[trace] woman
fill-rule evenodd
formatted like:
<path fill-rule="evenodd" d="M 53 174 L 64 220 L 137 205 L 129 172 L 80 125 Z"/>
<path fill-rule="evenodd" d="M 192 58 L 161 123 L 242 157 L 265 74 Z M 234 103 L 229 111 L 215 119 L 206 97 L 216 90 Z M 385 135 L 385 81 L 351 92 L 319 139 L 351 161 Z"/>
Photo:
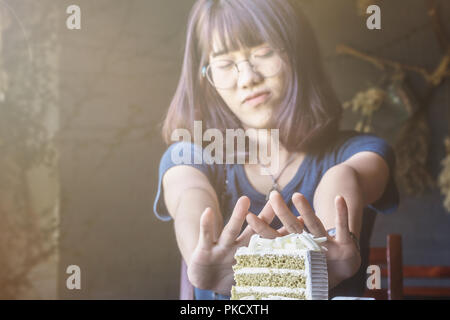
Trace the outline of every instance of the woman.
<path fill-rule="evenodd" d="M 163 220 L 173 219 L 178 246 L 188 267 L 188 276 L 195 289 L 196 299 L 228 299 L 233 281 L 232 265 L 236 248 L 247 245 L 252 234 L 257 233 L 264 237 L 271 238 L 293 232 L 300 233 L 305 228 L 315 236 L 327 236 L 327 257 L 331 295 L 362 295 L 370 235 L 376 212 L 392 212 L 398 204 L 398 194 L 393 178 L 395 160 L 391 148 L 381 139 L 373 135 L 338 130 L 342 111 L 341 106 L 322 68 L 317 43 L 311 28 L 295 0 L 198 0 L 193 7 L 189 18 L 184 60 L 179 84 L 164 123 L 163 134 L 169 147 L 161 159 L 159 186 L 154 209 L 157 216 Z M 252 162 L 219 164 L 208 161 L 174 161 L 174 153 L 191 148 L 193 160 L 203 153 L 204 144 L 172 143 L 173 132 L 184 127 L 194 137 L 194 121 L 200 121 L 204 129 L 214 128 L 223 133 L 228 129 L 266 129 L 269 134 L 249 135 L 247 140 L 278 154 L 278 166 L 268 174 L 261 171 L 271 163 Z M 279 147 L 274 149 L 274 135 L 275 130 L 279 137 Z"/>

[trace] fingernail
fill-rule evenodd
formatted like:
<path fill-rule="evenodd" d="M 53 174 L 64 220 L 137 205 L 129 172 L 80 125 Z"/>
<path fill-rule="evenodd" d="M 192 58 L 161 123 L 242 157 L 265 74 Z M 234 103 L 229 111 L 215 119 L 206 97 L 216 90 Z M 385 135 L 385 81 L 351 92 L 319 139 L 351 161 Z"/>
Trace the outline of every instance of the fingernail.
<path fill-rule="evenodd" d="M 271 197 L 277 194 L 278 194 L 280 193 L 276 190 L 272 190 L 270 193 L 269 197 Z"/>
<path fill-rule="evenodd" d="M 296 192 L 293 194 L 293 198 L 296 197 L 301 197 L 304 195 L 300 194 L 302 193 Z"/>

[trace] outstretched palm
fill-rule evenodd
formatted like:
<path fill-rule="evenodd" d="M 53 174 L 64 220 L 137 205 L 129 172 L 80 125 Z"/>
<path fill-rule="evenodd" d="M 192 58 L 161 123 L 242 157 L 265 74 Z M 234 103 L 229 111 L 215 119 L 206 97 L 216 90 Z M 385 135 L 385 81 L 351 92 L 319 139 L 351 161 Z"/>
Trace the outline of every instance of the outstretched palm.
<path fill-rule="evenodd" d="M 311 234 L 317 237 L 327 237 L 327 241 L 323 244 L 327 249 L 326 253 L 331 287 L 343 280 L 353 275 L 358 269 L 361 263 L 361 259 L 359 251 L 351 237 L 348 222 L 348 209 L 344 198 L 341 196 L 336 197 L 335 201 L 336 215 L 336 237 L 329 236 L 322 223 L 316 215 L 305 197 L 299 193 L 295 193 L 292 198 L 294 205 L 301 214 L 301 217 L 295 217 L 287 206 L 279 193 L 273 192 L 270 196 L 269 201 L 273 209 L 271 215 L 267 214 L 265 220 L 259 218 L 253 215 L 248 215 L 247 220 L 249 224 L 257 233 L 266 238 L 273 238 L 291 233 L 302 233 L 305 224 Z M 269 225 L 276 214 L 284 226 L 277 230 L 272 229 Z M 267 217 L 270 218 L 268 223 Z"/>
<path fill-rule="evenodd" d="M 233 275 L 232 266 L 235 262 L 234 257 L 237 248 L 248 245 L 251 236 L 255 233 L 249 225 L 241 234 L 242 227 L 249 213 L 250 201 L 247 197 L 243 196 L 237 202 L 229 221 L 223 229 L 219 236 L 215 236 L 214 229 L 214 212 L 209 207 L 204 211 L 201 217 L 200 224 L 200 234 L 198 243 L 190 259 L 188 270 L 188 275 L 191 282 L 196 286 L 202 289 L 208 289 L 223 294 L 229 294 L 233 283 Z M 263 219 L 271 213 L 270 206 L 267 205 L 262 211 L 259 216 Z"/>

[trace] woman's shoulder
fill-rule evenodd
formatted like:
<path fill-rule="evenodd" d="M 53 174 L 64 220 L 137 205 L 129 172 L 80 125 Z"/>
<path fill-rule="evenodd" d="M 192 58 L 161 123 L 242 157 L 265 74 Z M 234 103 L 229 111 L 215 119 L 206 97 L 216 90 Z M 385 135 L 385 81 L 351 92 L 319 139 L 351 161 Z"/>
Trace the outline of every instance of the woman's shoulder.
<path fill-rule="evenodd" d="M 337 162 L 342 162 L 359 152 L 367 151 L 376 153 L 386 159 L 389 164 L 393 164 L 394 160 L 394 150 L 385 139 L 374 133 L 363 133 L 353 130 L 341 130 L 337 135 L 336 141 L 329 152 L 333 155 Z"/>
<path fill-rule="evenodd" d="M 370 151 L 375 152 L 392 161 L 393 161 L 393 151 L 389 144 L 382 138 L 376 134 L 372 133 L 363 133 L 353 130 L 338 130 L 335 134 L 324 147 L 316 149 L 313 155 L 317 160 L 332 162 L 334 164 L 342 162 L 346 160 L 356 153 L 364 151 Z"/>
<path fill-rule="evenodd" d="M 161 163 L 164 164 L 187 165 L 199 164 L 203 164 L 204 162 L 203 150 L 200 146 L 190 142 L 183 141 L 179 141 L 173 143 L 166 148 L 161 158 Z"/>
<path fill-rule="evenodd" d="M 170 169 L 177 166 L 187 166 L 195 168 L 199 170 L 206 175 L 207 178 L 211 180 L 211 183 L 216 180 L 220 170 L 220 166 L 214 163 L 214 161 L 202 147 L 194 143 L 184 141 L 175 142 L 167 147 L 162 156 L 160 161 L 159 170 L 160 175 L 163 175 Z"/>

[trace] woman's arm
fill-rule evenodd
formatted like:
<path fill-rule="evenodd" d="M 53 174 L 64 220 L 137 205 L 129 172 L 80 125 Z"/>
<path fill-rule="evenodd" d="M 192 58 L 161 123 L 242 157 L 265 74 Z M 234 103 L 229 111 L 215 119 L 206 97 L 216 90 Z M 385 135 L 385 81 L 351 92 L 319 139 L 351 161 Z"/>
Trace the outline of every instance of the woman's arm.
<path fill-rule="evenodd" d="M 206 208 L 211 208 L 215 214 L 214 220 L 215 224 L 214 230 L 215 240 L 220 232 L 223 225 L 223 221 L 218 202 L 217 196 L 207 177 L 201 171 L 189 166 L 177 166 L 168 170 L 164 175 L 162 180 L 162 184 L 164 192 L 164 200 L 169 213 L 174 220 L 174 225 L 178 246 L 185 262 L 189 265 L 191 255 L 198 243 L 200 223 L 200 217 Z"/>
<path fill-rule="evenodd" d="M 374 202 L 380 198 L 387 184 L 389 176 L 389 170 L 387 164 L 381 157 L 374 153 L 370 152 L 362 152 L 355 155 L 346 161 L 328 170 L 321 180 L 314 194 L 314 206 L 317 215 L 327 230 L 336 227 L 336 208 L 335 199 L 337 195 L 343 196 L 347 205 L 349 230 L 359 239 L 361 229 L 364 207 Z M 329 257 L 328 261 L 330 281 L 330 287 L 333 287 L 345 279 L 350 277 L 356 273 L 360 267 L 361 259 L 360 255 L 355 246 L 350 245 L 346 246 L 342 246 L 338 252 L 338 257 Z"/>
<path fill-rule="evenodd" d="M 313 201 L 316 214 L 320 219 L 327 230 L 335 227 L 335 207 L 334 200 L 337 195 L 341 195 L 345 198 L 349 212 L 349 229 L 359 238 L 361 228 L 363 208 L 379 199 L 383 193 L 388 181 L 389 175 L 389 169 L 385 161 L 378 154 L 371 152 L 361 152 L 356 154 L 344 162 L 333 167 L 326 172 L 322 178 L 315 192 Z"/>
<path fill-rule="evenodd" d="M 250 200 L 244 196 L 238 200 L 227 224 L 223 227 L 223 219 L 220 213 L 217 196 L 206 176 L 195 168 L 183 166 L 179 166 L 168 170 L 163 178 L 164 195 L 166 206 L 174 221 L 176 236 L 179 248 L 187 264 L 189 281 L 197 288 L 211 290 L 222 294 L 229 295 L 233 281 L 233 273 L 232 266 L 234 262 L 234 255 L 237 248 L 248 244 L 250 237 L 255 233 L 249 226 L 241 233 L 242 226 L 249 212 Z M 263 211 L 260 215 L 264 218 L 271 211 Z"/>

